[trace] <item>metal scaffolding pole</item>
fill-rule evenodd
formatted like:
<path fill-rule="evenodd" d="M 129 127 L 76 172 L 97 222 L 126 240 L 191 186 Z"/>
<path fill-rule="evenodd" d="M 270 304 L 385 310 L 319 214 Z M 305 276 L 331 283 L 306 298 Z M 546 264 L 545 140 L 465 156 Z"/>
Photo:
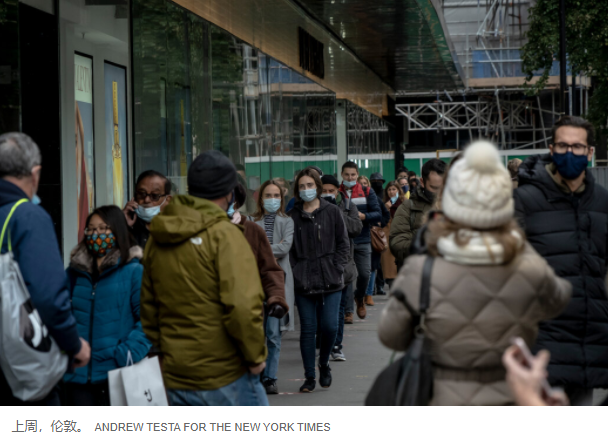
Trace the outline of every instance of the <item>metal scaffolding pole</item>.
<path fill-rule="evenodd" d="M 569 102 L 566 98 L 567 81 L 566 58 L 566 32 L 565 17 L 566 15 L 565 0 L 559 0 L 560 40 L 560 96 L 561 110 L 563 114 L 569 114 Z"/>

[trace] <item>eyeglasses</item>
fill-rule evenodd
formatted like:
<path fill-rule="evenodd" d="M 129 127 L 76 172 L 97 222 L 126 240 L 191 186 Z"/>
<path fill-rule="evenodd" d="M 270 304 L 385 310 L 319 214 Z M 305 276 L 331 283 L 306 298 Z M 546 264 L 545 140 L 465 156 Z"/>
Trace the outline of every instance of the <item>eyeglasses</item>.
<path fill-rule="evenodd" d="M 145 201 L 147 197 L 151 197 L 150 198 L 152 202 L 156 202 L 160 200 L 163 197 L 168 196 L 165 194 L 161 194 L 163 195 L 157 194 L 149 194 L 143 191 L 137 191 L 135 194 L 135 199 L 138 201 Z"/>
<path fill-rule="evenodd" d="M 96 228 L 92 227 L 86 227 L 84 231 L 85 235 L 91 235 L 95 233 L 96 232 L 99 234 L 108 234 L 111 229 L 109 226 L 105 225 L 101 225 Z"/>
<path fill-rule="evenodd" d="M 566 153 L 568 151 L 568 147 L 572 149 L 573 154 L 578 155 L 583 155 L 587 152 L 588 146 L 583 144 L 577 143 L 571 145 L 563 142 L 558 142 L 553 145 L 556 152 L 560 154 Z"/>

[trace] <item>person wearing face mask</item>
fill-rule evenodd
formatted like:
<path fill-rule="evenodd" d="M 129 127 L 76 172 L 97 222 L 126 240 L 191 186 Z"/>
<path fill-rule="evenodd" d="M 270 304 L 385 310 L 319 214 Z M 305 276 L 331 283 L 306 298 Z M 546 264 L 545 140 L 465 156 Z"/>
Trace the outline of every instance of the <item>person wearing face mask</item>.
<path fill-rule="evenodd" d="M 375 306 L 372 295 L 386 295 L 383 289 L 385 284 L 383 273 L 381 266 L 381 254 L 372 250 L 371 265 L 371 272 L 368 287 L 365 296 L 364 303 L 369 306 Z M 390 220 L 389 208 L 386 207 L 383 198 L 383 185 L 385 181 L 381 173 L 377 172 L 371 174 L 370 179 L 371 187 L 375 192 L 382 215 L 381 221 L 373 225 L 384 229 Z"/>
<path fill-rule="evenodd" d="M 364 319 L 367 313 L 366 309 L 365 298 L 366 292 L 370 281 L 372 252 L 370 228 L 383 220 L 380 206 L 374 190 L 368 187 L 364 187 L 356 181 L 359 174 L 358 165 L 350 160 L 343 164 L 341 174 L 343 181 L 340 189 L 357 207 L 359 211 L 359 217 L 363 224 L 363 228 L 360 235 L 354 240 L 355 248 L 355 254 L 354 258 L 357 266 L 358 275 L 355 294 L 356 312 L 359 318 Z"/>
<path fill-rule="evenodd" d="M 403 195 L 403 190 L 399 184 L 395 181 L 392 181 L 387 184 L 384 194 L 385 206 L 389 209 L 390 215 L 390 220 L 384 230 L 388 240 L 392 221 L 400 205 L 407 199 L 407 195 Z M 388 249 L 382 253 L 381 261 L 384 278 L 389 287 L 392 285 L 392 281 L 397 277 L 397 267 L 395 262 L 395 258 L 390 249 Z"/>
<path fill-rule="evenodd" d="M 268 350 L 267 366 L 262 376 L 262 382 L 268 394 L 278 394 L 277 374 L 281 348 L 281 331 L 295 331 L 293 317 L 295 298 L 293 287 L 293 279 L 291 267 L 289 261 L 289 253 L 293 240 L 293 220 L 284 213 L 285 202 L 280 183 L 275 180 L 270 180 L 261 185 L 257 202 L 258 210 L 244 222 L 245 236 L 254 250 L 262 251 L 263 245 L 268 264 L 272 262 L 278 270 L 280 276 L 284 283 L 281 287 L 282 292 L 273 304 L 265 284 L 264 288 L 267 294 L 268 314 L 265 318 L 265 327 Z M 258 234 L 254 242 L 249 235 L 249 226 L 253 226 Z M 237 188 L 237 202 L 241 203 L 243 192 Z M 262 265 L 258 259 L 258 265 L 262 274 Z"/>
<path fill-rule="evenodd" d="M 241 184 L 237 184 L 234 193 L 235 200 L 230 206 L 227 212 L 228 216 L 234 224 L 242 225 L 244 229 L 243 233 L 255 257 L 262 284 L 266 297 L 266 311 L 269 316 L 276 320 L 283 318 L 289 310 L 289 306 L 286 299 L 285 290 L 285 273 L 279 265 L 276 260 L 265 229 L 261 227 L 253 221 L 253 217 L 249 217 L 242 215 L 237 211 L 247 200 L 247 190 Z M 278 346 L 280 353 L 280 340 Z M 268 354 L 270 357 L 275 355 Z M 278 354 L 276 363 L 278 363 Z"/>
<path fill-rule="evenodd" d="M 294 194 L 294 196 L 288 202 L 285 209 L 285 212 L 288 213 L 292 210 L 295 205 L 297 199 Z M 322 176 L 324 175 L 321 169 L 317 166 L 310 166 L 306 168 L 310 168 L 313 169 L 320 175 L 318 176 Z M 299 173 L 298 171 L 294 176 L 295 179 Z"/>
<path fill-rule="evenodd" d="M 552 354 L 548 370 L 550 384 L 564 388 L 573 405 L 590 405 L 595 388 L 608 389 L 608 302 L 605 289 L 608 213 L 608 192 L 596 182 L 587 167 L 594 155 L 594 132 L 591 123 L 577 117 L 563 116 L 553 127 L 551 145 L 547 154 L 531 156 L 520 165 L 518 176 L 519 186 L 514 192 L 516 215 L 531 244 L 547 261 L 559 276 L 573 284 L 572 299 L 561 316 L 541 324 L 535 350 L 546 349 Z"/>
<path fill-rule="evenodd" d="M 339 191 L 340 185 L 334 176 L 330 175 L 325 175 L 321 178 L 323 186 L 322 198 L 330 203 L 338 206 L 342 212 L 348 235 L 350 244 L 350 250 L 347 264 L 344 270 L 344 287 L 342 291 L 338 319 L 338 331 L 334 347 L 331 352 L 331 358 L 335 361 L 347 361 L 342 349 L 343 349 L 344 324 L 353 324 L 354 302 L 354 295 L 353 286 L 357 278 L 357 269 L 354 260 L 354 245 L 353 241 L 360 233 L 363 227 L 362 221 L 359 219 L 357 207 L 347 198 L 345 194 Z"/>
<path fill-rule="evenodd" d="M 343 273 L 348 261 L 349 243 L 347 232 L 340 209 L 336 206 L 321 198 L 323 187 L 321 178 L 316 170 L 307 167 L 297 176 L 294 192 L 298 200 L 290 214 L 294 222 L 294 232 L 293 245 L 290 251 L 290 263 L 292 267 L 296 300 L 301 323 L 300 346 L 305 372 L 305 382 L 300 389 L 301 392 L 312 392 L 316 385 L 315 356 L 315 346 L 317 331 L 317 321 L 321 323 L 320 331 L 319 380 L 321 387 L 326 388 L 331 387 L 332 379 L 329 363 L 330 354 L 334 346 L 338 329 L 338 319 L 342 290 L 344 286 Z"/>
<path fill-rule="evenodd" d="M 143 249 L 144 249 L 150 234 L 149 229 L 152 218 L 159 214 L 171 202 L 171 183 L 169 179 L 157 171 L 149 170 L 140 174 L 136 182 L 135 195 L 126 205 L 123 210 L 126 220 L 137 243 Z"/>
<path fill-rule="evenodd" d="M 410 199 L 410 187 L 408 179 L 404 177 L 400 178 L 398 178 L 397 182 L 398 186 L 402 191 L 405 199 L 408 200 Z"/>
<path fill-rule="evenodd" d="M 72 367 L 86 366 L 90 358 L 90 345 L 79 336 L 76 320 L 71 311 L 70 296 L 65 277 L 64 266 L 51 217 L 42 207 L 37 194 L 42 168 L 40 150 L 34 141 L 28 136 L 22 133 L 15 132 L 0 135 L 0 232 L 4 232 L 4 238 L 0 233 L 0 251 L 3 255 L 11 251 L 24 279 L 33 306 L 40 316 L 50 335 L 61 349 L 71 357 Z M 42 405 L 60 405 L 59 388 L 55 387 L 41 400 L 26 403 L 14 396 L 1 369 L 0 371 L 0 406 Z"/>
<path fill-rule="evenodd" d="M 97 209 L 87 218 L 83 241 L 71 252 L 71 260 L 67 272 L 73 312 L 81 335 L 87 336 L 92 348 L 92 357 L 88 365 L 64 376 L 65 394 L 64 405 L 79 406 L 109 405 L 108 371 L 127 366 L 128 359 L 135 363 L 146 357 L 151 346 L 142 329 L 140 318 L 140 293 L 143 269 L 140 263 L 142 251 L 130 233 L 122 211 L 117 206 L 104 206 Z"/>
<path fill-rule="evenodd" d="M 189 167 L 187 179 L 188 195 L 176 195 L 163 212 L 152 220 L 150 227 L 151 236 L 144 255 L 144 272 L 141 295 L 141 318 L 144 331 L 154 346 L 160 349 L 163 355 L 163 376 L 170 405 L 269 405 L 260 377 L 266 365 L 267 352 L 263 324 L 263 307 L 265 296 L 255 258 L 243 234 L 243 227 L 231 223 L 227 211 L 234 202 L 234 191 L 238 183 L 236 167 L 221 151 L 213 150 L 200 154 Z"/>
<path fill-rule="evenodd" d="M 398 208 L 393 218 L 389 236 L 389 247 L 396 260 L 398 268 L 402 266 L 405 260 L 410 253 L 410 248 L 416 236 L 417 231 L 422 227 L 426 219 L 427 214 L 433 208 L 437 193 L 438 193 L 443 185 L 443 177 L 446 170 L 446 163 L 439 159 L 434 158 L 426 162 L 422 168 L 422 176 L 420 180 L 420 184 L 411 194 L 410 199 L 404 201 Z"/>

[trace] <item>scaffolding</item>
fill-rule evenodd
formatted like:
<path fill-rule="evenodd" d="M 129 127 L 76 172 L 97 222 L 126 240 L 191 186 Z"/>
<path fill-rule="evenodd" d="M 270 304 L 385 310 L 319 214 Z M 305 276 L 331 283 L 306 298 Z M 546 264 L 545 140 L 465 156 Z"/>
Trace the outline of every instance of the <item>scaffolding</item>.
<path fill-rule="evenodd" d="M 528 97 L 521 96 L 524 89 L 482 89 L 466 92 L 445 92 L 440 96 L 448 100 L 444 101 L 438 95 L 434 101 L 419 103 L 402 103 L 395 105 L 398 114 L 406 117 L 408 132 L 427 131 L 446 132 L 455 130 L 457 137 L 455 142 L 459 143 L 461 136 L 465 141 L 477 138 L 486 138 L 495 142 L 501 150 L 546 147 L 549 143 L 551 127 L 560 116 L 555 90 L 546 91 L 542 94 L 543 104 L 540 96 Z M 580 88 L 581 112 L 585 112 L 588 101 L 587 88 Z M 425 96 L 419 93 L 411 96 Z"/>

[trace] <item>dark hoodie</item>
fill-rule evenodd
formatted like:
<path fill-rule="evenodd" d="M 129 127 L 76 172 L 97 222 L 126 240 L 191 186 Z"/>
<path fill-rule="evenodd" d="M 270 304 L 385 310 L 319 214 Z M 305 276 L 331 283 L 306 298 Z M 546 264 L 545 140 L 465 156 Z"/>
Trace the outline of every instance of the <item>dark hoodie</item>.
<path fill-rule="evenodd" d="M 350 244 L 342 213 L 338 207 L 324 200 L 320 200 L 320 207 L 310 214 L 303 211 L 303 201 L 297 201 L 293 210 L 289 214 L 294 222 L 294 231 L 293 244 L 290 253 L 290 261 L 293 271 L 295 294 L 305 295 L 322 294 L 343 290 L 344 284 L 343 274 L 348 261 Z"/>
<path fill-rule="evenodd" d="M 28 202 L 20 205 L 12 216 L 7 230 L 10 234 L 13 253 L 24 279 L 34 306 L 38 311 L 42 320 L 61 349 L 72 355 L 80 351 L 81 345 L 75 319 L 72 314 L 68 287 L 62 258 L 60 253 L 52 220 L 48 213 L 41 207 Z M 0 231 L 14 204 L 21 199 L 28 199 L 27 195 L 17 186 L 0 178 Z M 8 250 L 8 233 L 0 250 L 5 254 Z"/>
<path fill-rule="evenodd" d="M 540 325 L 536 349 L 546 348 L 552 353 L 548 371 L 551 384 L 587 388 L 608 388 L 608 300 L 606 296 L 605 284 L 608 236 L 608 191 L 596 184 L 589 170 L 585 173 L 585 188 L 576 193 L 565 193 L 545 167 L 553 162 L 549 154 L 528 157 L 519 168 L 519 188 L 514 191 L 516 216 L 524 229 L 530 243 L 553 268 L 558 276 L 565 278 L 573 285 L 572 299 L 562 315 Z"/>

